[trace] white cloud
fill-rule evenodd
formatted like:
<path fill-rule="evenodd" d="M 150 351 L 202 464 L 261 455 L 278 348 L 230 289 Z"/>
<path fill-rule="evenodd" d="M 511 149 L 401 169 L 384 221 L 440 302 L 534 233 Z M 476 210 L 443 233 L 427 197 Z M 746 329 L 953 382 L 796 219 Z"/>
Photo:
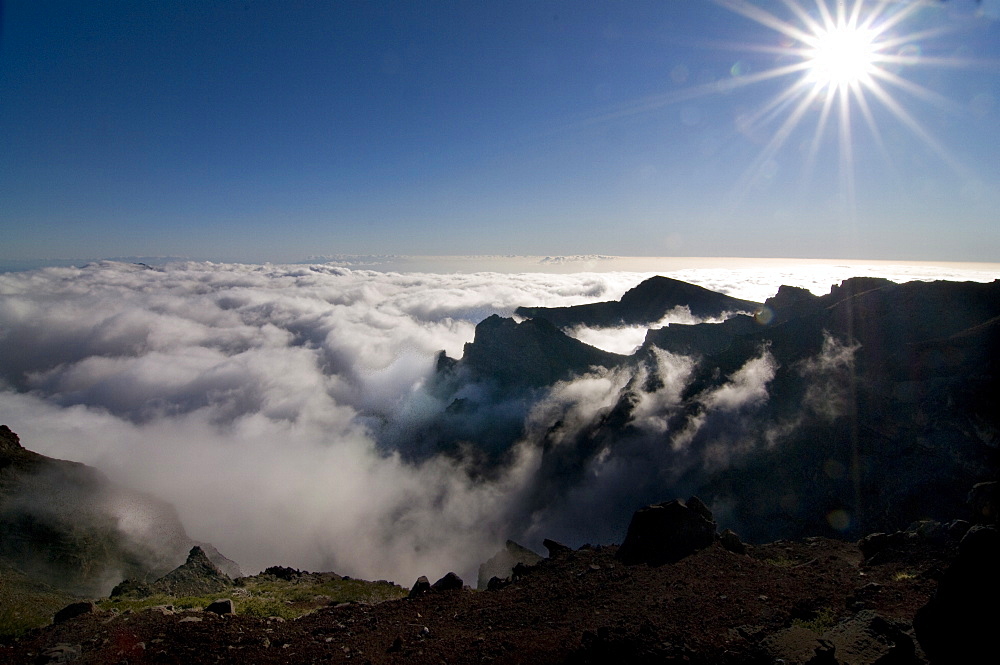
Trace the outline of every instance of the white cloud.
<path fill-rule="evenodd" d="M 560 306 L 615 299 L 650 275 L 643 272 L 548 274 L 454 273 L 387 273 L 330 266 L 265 266 L 179 263 L 157 271 L 114 262 L 0 275 L 0 421 L 19 433 L 25 445 L 41 453 L 97 466 L 118 481 L 171 501 L 193 538 L 210 542 L 250 571 L 275 564 L 411 583 L 420 574 L 435 576 L 454 569 L 467 576 L 510 535 L 581 534 L 584 518 L 635 505 L 630 482 L 651 484 L 680 450 L 685 433 L 666 430 L 694 368 L 692 360 L 659 352 L 651 369 L 663 384 L 650 390 L 626 367 L 555 385 L 527 415 L 524 402 L 494 405 L 483 418 L 523 419 L 527 433 L 505 464 L 487 479 L 466 473 L 461 462 L 437 454 L 406 462 L 380 435 L 401 450 L 420 447 L 419 432 L 449 404 L 422 389 L 431 374 L 438 350 L 458 358 L 480 320 L 491 314 L 510 315 L 517 306 Z M 629 393 L 636 400 L 631 422 L 637 433 L 621 443 L 599 440 L 581 461 L 586 472 L 549 507 L 538 488 L 550 480 L 540 449 L 588 431 Z M 693 437 L 712 414 L 750 408 L 765 399 L 775 366 L 765 353 L 702 397 L 703 410 L 687 420 Z M 716 269 L 674 275 L 708 287 L 723 285 L 733 295 L 763 299 L 783 283 L 815 286 L 823 277 L 796 279 L 779 272 L 733 273 Z M 609 521 L 593 532 L 603 537 L 618 527 Z M 477 397 L 475 385 L 459 396 Z"/>

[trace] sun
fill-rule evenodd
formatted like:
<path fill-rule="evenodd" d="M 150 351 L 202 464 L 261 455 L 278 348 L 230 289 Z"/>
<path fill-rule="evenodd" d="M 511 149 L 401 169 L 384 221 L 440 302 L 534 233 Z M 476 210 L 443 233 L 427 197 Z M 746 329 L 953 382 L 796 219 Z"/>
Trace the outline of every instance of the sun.
<path fill-rule="evenodd" d="M 847 25 L 838 25 L 822 31 L 814 36 L 813 42 L 805 52 L 805 61 L 808 66 L 807 80 L 822 86 L 853 86 L 861 83 L 868 84 L 871 76 L 875 70 L 878 54 L 877 34 L 873 30 Z"/>
<path fill-rule="evenodd" d="M 726 91 L 768 81 L 787 80 L 770 100 L 740 118 L 741 132 L 767 138 L 758 156 L 734 186 L 734 200 L 738 200 L 766 177 L 767 167 L 793 136 L 803 137 L 800 129 L 812 125 L 811 137 L 800 143 L 801 171 L 803 182 L 809 179 L 827 137 L 835 134 L 838 154 L 838 196 L 845 211 L 855 211 L 855 145 L 862 137 L 892 163 L 878 119 L 909 130 L 953 169 L 961 172 L 961 165 L 908 108 L 915 101 L 929 102 L 944 109 L 950 106 L 945 98 L 905 77 L 904 71 L 917 67 L 967 67 L 970 61 L 949 57 L 927 57 L 917 45 L 945 32 L 937 29 L 911 30 L 906 26 L 929 6 L 921 1 L 901 2 L 886 0 L 780 0 L 785 17 L 763 8 L 759 0 L 712 0 L 717 4 L 774 32 L 779 39 L 753 44 L 733 44 L 734 48 L 773 57 L 774 65 L 735 78 L 720 90 Z"/>

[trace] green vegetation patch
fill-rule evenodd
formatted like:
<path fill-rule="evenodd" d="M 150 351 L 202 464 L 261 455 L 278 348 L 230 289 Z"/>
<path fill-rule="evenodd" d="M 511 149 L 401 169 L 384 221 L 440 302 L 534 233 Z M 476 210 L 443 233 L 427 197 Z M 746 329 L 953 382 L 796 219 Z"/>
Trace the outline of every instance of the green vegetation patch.
<path fill-rule="evenodd" d="M 50 624 L 55 613 L 67 605 L 80 599 L 59 591 L 33 580 L 16 569 L 0 563 L 0 639 L 19 637 L 29 630 Z"/>
<path fill-rule="evenodd" d="M 817 611 L 814 617 L 810 619 L 793 619 L 792 624 L 812 631 L 819 635 L 823 634 L 837 623 L 837 617 L 834 611 L 831 607 L 824 607 Z"/>
<path fill-rule="evenodd" d="M 257 617 L 277 617 L 293 619 L 323 607 L 344 602 L 376 603 L 406 597 L 408 590 L 392 583 L 383 581 L 373 582 L 343 578 L 331 573 L 301 573 L 288 580 L 265 574 L 237 579 L 230 589 L 209 595 L 177 597 L 161 594 L 143 597 L 127 594 L 99 601 L 98 605 L 103 609 L 138 611 L 153 607 L 171 605 L 176 609 L 204 608 L 217 599 L 227 597 L 232 598 L 237 615 Z"/>

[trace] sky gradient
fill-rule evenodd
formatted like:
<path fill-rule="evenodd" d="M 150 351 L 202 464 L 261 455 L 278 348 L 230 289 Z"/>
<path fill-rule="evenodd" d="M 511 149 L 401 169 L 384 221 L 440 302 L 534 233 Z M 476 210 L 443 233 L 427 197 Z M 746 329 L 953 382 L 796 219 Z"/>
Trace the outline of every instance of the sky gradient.
<path fill-rule="evenodd" d="M 885 21 L 903 11 L 906 16 L 883 33 L 889 104 L 866 92 L 869 121 L 855 97 L 849 102 L 851 137 L 847 144 L 837 102 L 821 130 L 821 98 L 801 107 L 799 123 L 788 123 L 801 97 L 768 106 L 809 71 L 767 78 L 767 71 L 803 61 L 795 38 L 749 17 L 746 3 L 679 0 L 652 2 L 165 2 L 8 0 L 0 3 L 0 260 L 93 258 L 149 255 L 250 262 L 295 261 L 330 254 L 600 254 L 630 256 L 734 256 L 974 261 L 997 261 L 1000 248 L 1000 1 L 862 3 Z M 787 2 L 759 0 L 750 4 L 793 26 L 803 25 Z M 815 0 L 798 0 L 808 14 L 819 16 Z"/>

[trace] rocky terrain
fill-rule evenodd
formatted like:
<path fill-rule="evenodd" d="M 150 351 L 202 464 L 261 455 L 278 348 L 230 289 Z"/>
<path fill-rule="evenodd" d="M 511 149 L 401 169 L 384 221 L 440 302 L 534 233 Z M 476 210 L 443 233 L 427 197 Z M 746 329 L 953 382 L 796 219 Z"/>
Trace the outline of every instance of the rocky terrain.
<path fill-rule="evenodd" d="M 452 574 L 432 586 L 421 578 L 408 597 L 374 604 L 327 602 L 318 609 L 291 620 L 241 613 L 241 599 L 230 586 L 227 597 L 191 610 L 167 604 L 133 611 L 83 601 L 57 614 L 53 625 L 0 645 L 0 658 L 12 663 L 215 663 L 219 662 L 498 663 L 717 663 L 904 664 L 964 662 L 989 644 L 996 618 L 994 606 L 976 607 L 976 599 L 996 599 L 998 540 L 995 526 L 922 522 L 901 533 L 874 534 L 858 543 L 818 538 L 750 546 L 731 533 L 716 534 L 712 516 L 698 499 L 653 505 L 635 514 L 624 546 L 585 546 L 575 550 L 548 540 L 549 556 L 532 565 L 516 565 L 507 578 L 492 578 L 486 591 L 472 591 Z M 270 578 L 311 575 L 288 569 L 273 569 Z"/>

